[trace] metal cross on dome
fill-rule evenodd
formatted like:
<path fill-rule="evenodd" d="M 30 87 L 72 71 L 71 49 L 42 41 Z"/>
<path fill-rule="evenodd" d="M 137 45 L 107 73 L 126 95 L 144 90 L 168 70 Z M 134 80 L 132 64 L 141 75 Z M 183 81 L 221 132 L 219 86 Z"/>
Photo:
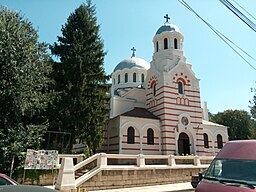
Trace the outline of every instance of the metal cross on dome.
<path fill-rule="evenodd" d="M 167 23 L 170 18 L 167 13 L 164 17 L 166 20 Z"/>
<path fill-rule="evenodd" d="M 132 57 L 135 57 L 135 52 L 136 50 L 133 46 L 131 50 L 132 52 Z"/>

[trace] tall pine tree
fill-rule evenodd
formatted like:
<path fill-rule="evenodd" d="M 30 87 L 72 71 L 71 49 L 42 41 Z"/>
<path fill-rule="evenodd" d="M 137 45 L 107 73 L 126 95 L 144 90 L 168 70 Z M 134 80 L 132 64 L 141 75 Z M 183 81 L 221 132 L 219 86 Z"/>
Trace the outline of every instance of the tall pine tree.
<path fill-rule="evenodd" d="M 48 126 L 48 121 L 46 113 L 47 105 L 50 100 L 49 87 L 51 83 L 51 75 L 52 69 L 51 60 L 46 51 L 47 47 L 46 44 L 38 42 L 38 37 L 37 32 L 32 26 L 32 24 L 17 13 L 5 8 L 0 7 L 0 168 L 1 172 L 9 172 L 11 165 L 11 161 L 13 157 L 17 158 L 21 152 L 26 151 L 27 148 L 39 149 L 44 133 Z"/>
<path fill-rule="evenodd" d="M 103 65 L 105 53 L 103 49 L 103 42 L 100 37 L 99 32 L 99 27 L 96 22 L 95 7 L 90 0 L 87 0 L 86 4 L 83 4 L 72 13 L 68 18 L 66 24 L 62 28 L 62 36 L 58 38 L 58 42 L 51 47 L 52 53 L 59 58 L 60 62 L 56 62 L 54 68 L 56 87 L 56 91 L 58 94 L 53 110 L 54 118 L 52 118 L 52 128 L 56 131 L 64 131 L 72 133 L 72 142 L 74 143 L 77 138 L 84 141 L 90 150 L 91 154 L 96 152 L 96 150 L 101 144 L 103 137 L 102 131 L 108 111 L 108 104 L 109 98 L 107 94 L 109 88 L 106 83 L 109 78 L 105 73 Z"/>

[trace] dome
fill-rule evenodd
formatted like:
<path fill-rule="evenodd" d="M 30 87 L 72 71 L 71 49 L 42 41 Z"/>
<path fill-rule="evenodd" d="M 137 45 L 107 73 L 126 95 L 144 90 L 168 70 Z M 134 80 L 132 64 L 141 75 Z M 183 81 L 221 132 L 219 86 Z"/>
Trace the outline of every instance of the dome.
<path fill-rule="evenodd" d="M 157 30 L 156 35 L 163 33 L 161 32 L 170 31 L 175 31 L 181 33 L 179 29 L 176 25 L 172 24 L 171 24 L 168 22 L 167 22 Z"/>
<path fill-rule="evenodd" d="M 142 68 L 149 69 L 149 64 L 143 59 L 135 57 L 131 57 L 131 58 L 126 59 L 122 61 L 115 67 L 114 72 L 118 70 L 122 70 L 128 68 L 128 69 L 135 68 Z"/>

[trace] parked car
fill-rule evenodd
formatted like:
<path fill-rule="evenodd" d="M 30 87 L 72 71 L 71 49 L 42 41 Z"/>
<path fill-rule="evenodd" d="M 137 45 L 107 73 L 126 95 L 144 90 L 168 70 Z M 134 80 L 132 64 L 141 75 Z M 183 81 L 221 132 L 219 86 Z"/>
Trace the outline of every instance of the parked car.
<path fill-rule="evenodd" d="M 44 187 L 39 186 L 25 185 L 3 185 L 1 186 L 0 187 L 0 192 L 57 192 L 57 190 L 52 189 Z"/>
<path fill-rule="evenodd" d="M 256 140 L 241 140 L 239 141 L 234 141 L 228 142 L 218 154 L 212 162 L 209 168 L 208 168 L 199 184 L 197 186 L 195 192 L 256 192 Z"/>
<path fill-rule="evenodd" d="M 198 175 L 191 176 L 191 184 L 193 188 L 196 188 L 199 183 L 202 179 L 205 173 L 205 171 L 203 171 L 203 172 L 198 174 Z"/>
<path fill-rule="evenodd" d="M 4 174 L 0 173 L 0 185 L 16 185 L 19 183 L 17 182 L 11 178 Z"/>

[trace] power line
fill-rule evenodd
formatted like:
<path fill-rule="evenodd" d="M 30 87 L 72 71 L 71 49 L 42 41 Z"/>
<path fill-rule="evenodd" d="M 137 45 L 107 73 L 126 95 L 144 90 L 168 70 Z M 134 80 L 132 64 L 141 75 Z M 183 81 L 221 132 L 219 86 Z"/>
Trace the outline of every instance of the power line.
<path fill-rule="evenodd" d="M 230 47 L 235 53 L 239 56 L 252 68 L 256 71 L 256 68 L 248 61 L 243 57 L 241 53 L 240 53 L 233 47 L 234 46 L 245 54 L 253 60 L 256 61 L 256 59 L 249 54 L 237 45 L 223 34 L 219 31 L 216 29 L 200 16 L 197 12 L 193 10 L 191 6 L 184 1 L 186 0 L 178 0 L 180 3 L 193 13 L 205 23 L 214 33 Z M 233 45 L 232 47 L 231 44 Z"/>
<path fill-rule="evenodd" d="M 256 25 L 247 17 L 238 9 L 232 4 L 227 0 L 220 0 L 220 2 L 224 5 L 232 12 L 241 20 L 254 31 L 256 32 Z"/>
<path fill-rule="evenodd" d="M 233 0 L 237 5 L 249 15 L 255 20 L 256 20 L 256 18 L 245 9 L 239 4 L 234 0 Z"/>

